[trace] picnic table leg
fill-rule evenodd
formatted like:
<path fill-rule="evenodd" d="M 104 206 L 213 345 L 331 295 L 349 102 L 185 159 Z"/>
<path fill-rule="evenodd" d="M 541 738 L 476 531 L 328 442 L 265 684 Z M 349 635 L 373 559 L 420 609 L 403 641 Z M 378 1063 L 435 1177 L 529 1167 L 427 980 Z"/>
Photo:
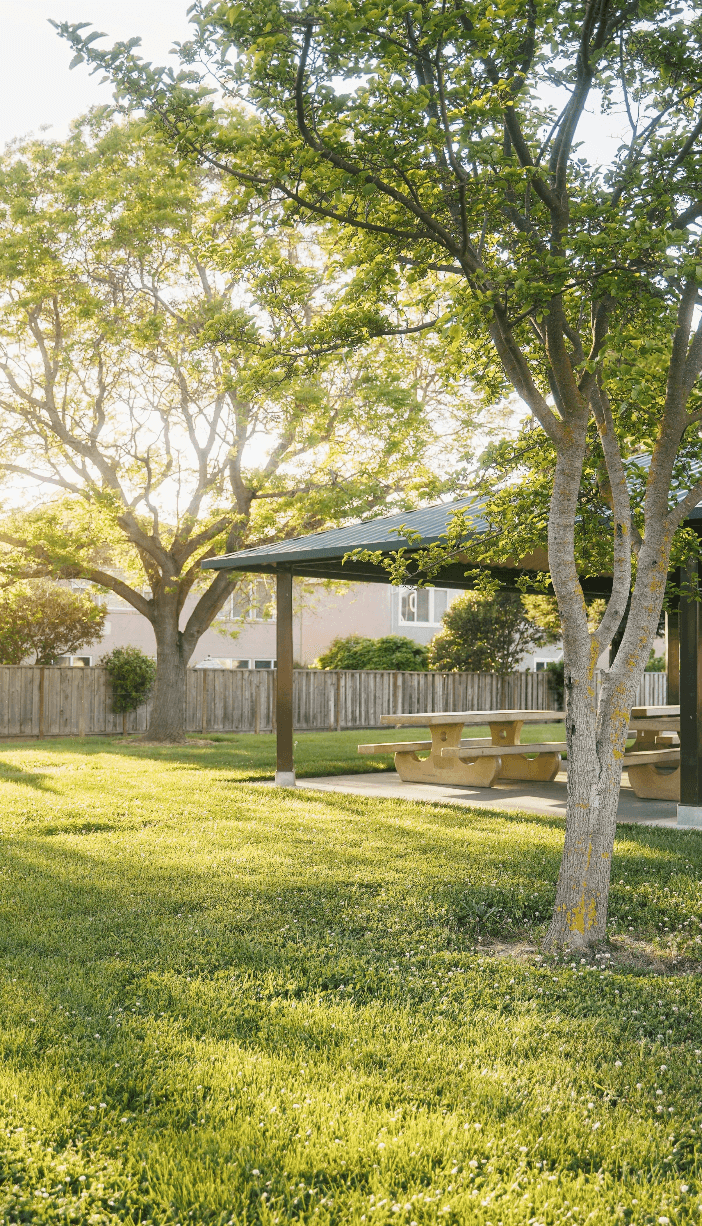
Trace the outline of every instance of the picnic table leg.
<path fill-rule="evenodd" d="M 501 761 L 500 757 L 490 758 L 477 758 L 472 762 L 440 757 L 442 749 L 448 747 L 459 747 L 462 737 L 462 724 L 447 724 L 431 726 L 432 747 L 428 758 L 420 759 L 416 752 L 395 752 L 395 768 L 402 781 L 454 784 L 478 787 L 491 787 L 498 775 Z"/>
<path fill-rule="evenodd" d="M 532 758 L 520 755 L 509 755 L 502 758 L 502 765 L 499 778 L 526 781 L 553 781 L 561 768 L 561 760 L 560 753 L 540 753 Z M 523 722 L 515 720 L 514 722 L 490 724 L 491 739 L 493 745 L 513 746 L 519 744 Z M 525 754 L 529 747 L 525 745 Z"/>
<path fill-rule="evenodd" d="M 680 766 L 670 769 L 650 764 L 627 766 L 625 755 L 623 768 L 627 770 L 631 787 L 637 797 L 641 798 L 680 801 Z"/>

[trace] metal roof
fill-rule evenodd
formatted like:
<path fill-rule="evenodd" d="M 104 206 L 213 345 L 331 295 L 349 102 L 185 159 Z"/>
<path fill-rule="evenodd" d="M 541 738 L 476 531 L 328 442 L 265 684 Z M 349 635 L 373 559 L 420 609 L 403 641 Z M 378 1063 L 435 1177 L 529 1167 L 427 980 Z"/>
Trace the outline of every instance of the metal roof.
<path fill-rule="evenodd" d="M 436 541 L 447 531 L 450 519 L 458 511 L 468 511 L 474 532 L 479 533 L 488 529 L 488 522 L 481 514 L 485 502 L 471 498 L 465 498 L 433 506 L 360 521 L 347 526 L 203 560 L 202 568 L 257 573 L 275 573 L 279 566 L 289 568 L 297 576 L 386 583 L 391 582 L 388 572 L 379 564 L 346 559 L 351 551 L 361 548 L 389 554 L 409 543 L 400 531 L 403 527 L 420 534 L 422 540 L 409 548 L 422 548 Z M 466 589 L 473 586 L 472 578 L 465 576 L 470 562 L 466 559 L 443 568 L 437 582 L 443 587 Z M 494 567 L 506 583 L 525 570 L 546 570 L 548 564 L 544 553 L 514 564 Z"/>

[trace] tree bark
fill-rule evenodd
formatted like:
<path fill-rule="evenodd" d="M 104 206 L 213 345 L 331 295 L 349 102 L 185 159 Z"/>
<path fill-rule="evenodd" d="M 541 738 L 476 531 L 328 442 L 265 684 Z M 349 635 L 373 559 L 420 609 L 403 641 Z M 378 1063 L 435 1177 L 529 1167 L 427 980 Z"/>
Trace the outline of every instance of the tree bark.
<path fill-rule="evenodd" d="M 596 701 L 595 669 L 597 661 L 593 652 L 587 660 L 580 655 L 565 672 L 568 767 L 566 836 L 552 919 L 545 946 L 585 947 L 605 938 L 611 870 L 620 784 L 631 709 L 660 617 L 669 549 L 666 542 L 654 542 L 642 551 L 626 627 L 616 658 L 603 680 L 598 708 Z"/>
<path fill-rule="evenodd" d="M 182 634 L 178 628 L 178 608 L 175 599 L 157 600 L 153 624 L 157 646 L 157 668 L 149 726 L 144 740 L 175 744 L 182 743 L 186 740 L 186 698 L 187 666 L 192 652 L 186 649 Z"/>

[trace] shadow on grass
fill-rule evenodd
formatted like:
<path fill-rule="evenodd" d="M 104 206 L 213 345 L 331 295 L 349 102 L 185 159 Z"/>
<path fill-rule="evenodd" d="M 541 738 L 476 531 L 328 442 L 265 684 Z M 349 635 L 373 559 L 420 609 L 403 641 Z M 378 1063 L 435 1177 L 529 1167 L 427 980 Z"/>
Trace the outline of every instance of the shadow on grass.
<path fill-rule="evenodd" d="M 0 785 L 4 782 L 10 783 L 46 791 L 53 791 L 57 789 L 50 785 L 50 775 L 46 773 L 26 770 L 12 763 L 5 762 L 0 759 Z"/>
<path fill-rule="evenodd" d="M 274 779 L 277 742 L 272 734 L 243 734 L 221 734 L 209 744 L 156 745 L 140 743 L 139 738 L 107 736 L 79 738 L 51 738 L 0 743 L 0 753 L 15 750 L 45 751 L 64 756 L 79 755 L 89 757 L 103 754 L 126 757 L 131 760 L 145 760 L 205 770 L 234 769 L 237 773 L 237 781 L 244 782 Z M 296 770 L 299 777 L 393 771 L 394 767 L 391 755 L 370 760 L 358 758 L 356 744 L 369 735 L 369 730 L 360 729 L 338 733 L 313 732 L 296 734 Z M 371 730 L 376 737 L 384 734 Z"/>
<path fill-rule="evenodd" d="M 354 855 L 340 846 L 334 874 L 322 883 L 289 884 L 281 861 L 272 871 L 239 876 L 183 861 L 169 866 L 154 864 L 132 849 L 129 861 L 108 860 L 100 849 L 64 847 L 43 835 L 12 841 L 7 860 L 13 876 L 13 907 L 3 907 L 0 953 L 30 998 L 51 1014 L 60 1002 L 89 1013 L 138 999 L 151 1015 L 167 1014 L 193 1036 L 262 1044 L 273 1051 L 287 1027 L 296 1025 L 284 1002 L 328 1000 L 330 1005 L 383 1006 L 420 1011 L 427 1025 L 436 1022 L 437 995 L 430 976 L 415 981 L 397 965 L 407 948 L 428 950 L 425 959 L 461 956 L 474 951 L 476 928 L 463 922 L 482 906 L 498 902 L 523 927 L 537 924 L 533 914 L 516 907 L 511 886 L 495 891 L 495 883 L 461 881 L 463 870 L 475 871 L 475 856 L 466 856 L 463 866 L 444 837 L 455 815 L 449 811 L 442 822 L 428 821 L 430 806 L 422 806 L 423 834 L 389 820 L 379 829 L 386 841 L 386 861 L 380 865 L 374 849 Z M 635 843 L 642 851 L 639 865 L 628 851 L 629 867 L 665 878 L 680 870 L 684 857 L 671 855 L 670 832 L 637 828 Z M 419 851 L 438 869 L 421 884 L 387 881 L 387 861 L 408 859 Z M 604 990 L 584 993 L 573 985 L 572 1016 L 611 1019 L 612 1000 Z M 490 996 L 477 979 L 473 987 L 465 983 L 460 1008 L 470 1011 L 491 1005 L 508 1019 L 513 1008 Z M 550 903 L 558 867 L 558 854 L 538 849 L 545 860 L 538 906 Z M 564 1005 L 537 998 L 532 1002 L 535 1019 L 563 1011 Z M 324 1027 L 313 1034 L 299 1033 L 313 1047 L 330 1040 Z M 41 1050 L 33 1036 L 23 1048 L 25 1058 Z M 679 1021 L 680 1038 L 689 1034 L 690 1022 Z M 196 998 L 188 977 L 205 986 Z M 503 935 L 513 938 L 520 930 L 505 926 Z M 492 824 L 499 820 L 491 811 L 483 816 Z M 440 857 L 452 851 L 451 864 Z"/>

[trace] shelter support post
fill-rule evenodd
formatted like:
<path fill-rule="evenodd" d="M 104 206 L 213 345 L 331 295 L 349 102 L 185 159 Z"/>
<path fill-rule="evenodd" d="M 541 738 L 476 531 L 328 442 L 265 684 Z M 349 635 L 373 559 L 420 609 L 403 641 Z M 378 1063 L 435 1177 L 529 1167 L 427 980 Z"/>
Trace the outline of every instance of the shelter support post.
<path fill-rule="evenodd" d="M 665 619 L 665 657 L 667 680 L 667 704 L 676 705 L 680 703 L 680 645 L 679 622 L 679 610 L 675 609 L 667 613 Z"/>
<path fill-rule="evenodd" d="M 293 747 L 293 628 L 292 569 L 278 566 L 276 583 L 277 613 L 276 637 L 277 643 L 276 732 L 276 762 L 275 785 L 282 787 L 295 787 Z"/>
<path fill-rule="evenodd" d="M 699 566 L 696 558 L 690 558 L 681 570 L 681 591 L 679 609 L 680 660 L 680 744 L 681 779 L 680 800 L 677 812 L 678 826 L 702 827 L 702 654 L 701 650 L 702 608 L 698 599 Z"/>

